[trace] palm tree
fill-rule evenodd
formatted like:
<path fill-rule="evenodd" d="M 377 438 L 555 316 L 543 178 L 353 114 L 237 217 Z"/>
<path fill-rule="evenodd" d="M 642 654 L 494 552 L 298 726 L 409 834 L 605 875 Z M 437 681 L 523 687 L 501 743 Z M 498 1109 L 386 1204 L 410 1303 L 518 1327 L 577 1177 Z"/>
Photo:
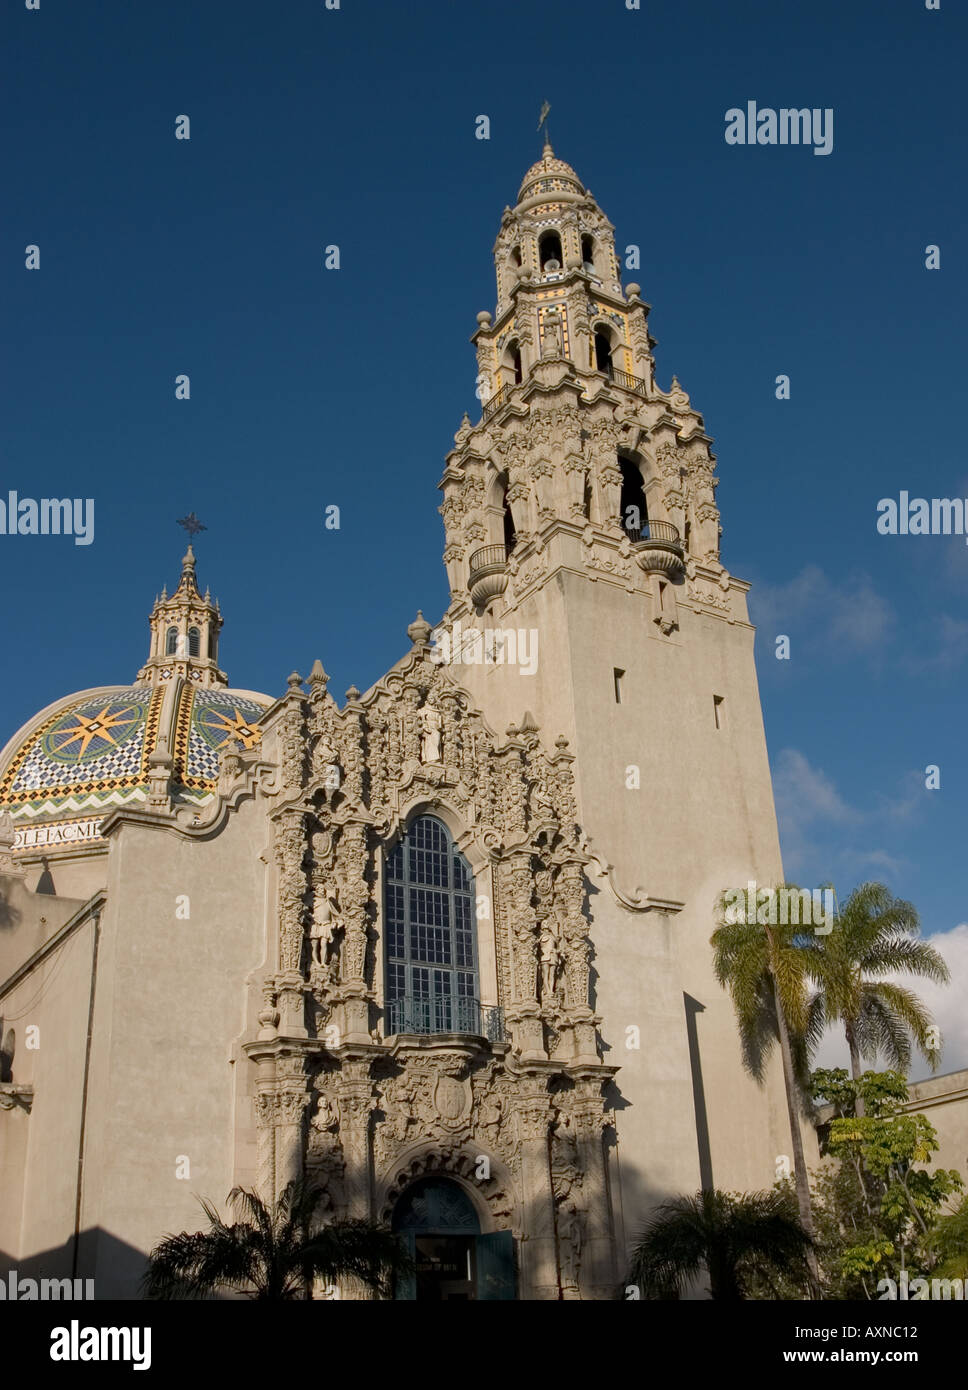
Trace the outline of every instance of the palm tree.
<path fill-rule="evenodd" d="M 409 1272 L 412 1263 L 396 1236 L 368 1220 L 345 1220 L 322 1226 L 317 1216 L 324 1190 L 292 1180 L 271 1207 L 254 1191 L 234 1187 L 227 1200 L 243 1219 L 228 1226 L 209 1202 L 201 1201 L 210 1229 L 167 1236 L 152 1250 L 142 1287 L 145 1297 L 159 1299 L 206 1297 L 221 1288 L 243 1291 L 248 1297 L 261 1300 L 285 1300 L 309 1298 L 314 1276 L 332 1282 L 345 1278 L 355 1279 L 382 1295 L 389 1293 L 394 1275 Z"/>
<path fill-rule="evenodd" d="M 792 1213 L 788 1195 L 778 1191 L 749 1194 L 733 1194 L 708 1189 L 693 1196 L 678 1197 L 660 1205 L 632 1253 L 630 1280 L 640 1286 L 645 1297 L 661 1297 L 680 1292 L 683 1284 L 707 1272 L 709 1281 L 708 1292 L 713 1299 L 742 1300 L 752 1279 L 757 1276 L 769 1281 L 770 1275 L 806 1273 L 805 1257 L 812 1249 L 812 1241 Z"/>
<path fill-rule="evenodd" d="M 800 1221 L 811 1242 L 806 1255 L 814 1295 L 818 1290 L 819 1276 L 812 1244 L 814 1237 L 809 1181 L 800 1126 L 800 1113 L 806 1108 L 808 1056 L 822 1034 L 822 1013 L 806 987 L 806 962 L 796 927 L 758 922 L 755 895 L 750 893 L 745 914 L 736 922 L 726 910 L 724 897 L 719 906 L 723 924 L 713 933 L 714 969 L 718 982 L 729 990 L 736 1011 L 745 1068 L 755 1080 L 762 1082 L 767 1059 L 779 1042 L 792 1149 L 795 1183 Z M 790 884 L 783 887 L 796 892 Z"/>
<path fill-rule="evenodd" d="M 850 1056 L 852 1077 L 857 1080 L 862 1073 L 861 1057 L 872 1059 L 882 1052 L 891 1067 L 906 1073 L 911 1061 L 911 1036 L 934 1071 L 939 1063 L 940 1050 L 930 1044 L 931 1016 L 913 990 L 876 977 L 891 973 L 904 973 L 947 984 L 951 976 L 943 959 L 933 947 L 918 938 L 921 924 L 916 910 L 911 903 L 893 897 L 885 885 L 869 881 L 856 888 L 838 912 L 830 935 L 810 937 L 806 947 L 807 971 L 818 987 L 825 1024 L 843 1023 Z"/>

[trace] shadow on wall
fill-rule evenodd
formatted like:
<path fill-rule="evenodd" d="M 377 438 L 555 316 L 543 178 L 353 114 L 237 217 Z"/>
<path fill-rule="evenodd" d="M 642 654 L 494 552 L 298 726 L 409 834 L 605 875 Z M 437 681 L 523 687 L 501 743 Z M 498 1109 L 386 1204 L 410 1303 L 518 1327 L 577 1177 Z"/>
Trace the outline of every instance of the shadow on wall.
<path fill-rule="evenodd" d="M 10 893 L 13 880 L 0 875 L 0 930 L 13 930 L 18 926 L 23 914 L 17 909 L 13 907 L 10 901 Z"/>
<path fill-rule="evenodd" d="M 82 1298 L 87 1297 L 87 1281 L 93 1279 L 93 1296 L 95 1300 L 134 1300 L 138 1298 L 137 1290 L 145 1265 L 145 1253 L 96 1226 L 81 1233 L 75 1265 L 75 1243 L 72 1238 L 61 1245 L 21 1259 L 0 1250 L 0 1280 L 4 1283 L 8 1301 L 12 1298 L 11 1283 L 15 1276 L 17 1284 L 22 1285 L 24 1280 L 37 1280 L 36 1299 L 43 1291 L 39 1281 L 50 1281 L 48 1296 L 52 1299 L 73 1298 L 76 1292 Z M 62 1281 L 75 1281 L 69 1292 Z"/>

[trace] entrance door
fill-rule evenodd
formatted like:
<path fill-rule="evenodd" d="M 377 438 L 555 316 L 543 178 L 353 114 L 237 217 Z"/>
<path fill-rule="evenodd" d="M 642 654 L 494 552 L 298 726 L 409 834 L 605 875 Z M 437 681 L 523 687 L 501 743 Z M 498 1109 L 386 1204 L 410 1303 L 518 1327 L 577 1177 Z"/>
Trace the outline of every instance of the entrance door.
<path fill-rule="evenodd" d="M 505 1300 L 515 1298 L 513 1239 L 509 1231 L 482 1235 L 474 1204 L 458 1184 L 447 1179 L 428 1178 L 417 1181 L 403 1193 L 394 1211 L 393 1229 L 400 1234 L 415 1264 L 414 1274 L 397 1282 L 396 1298 L 404 1300 L 439 1301 Z"/>

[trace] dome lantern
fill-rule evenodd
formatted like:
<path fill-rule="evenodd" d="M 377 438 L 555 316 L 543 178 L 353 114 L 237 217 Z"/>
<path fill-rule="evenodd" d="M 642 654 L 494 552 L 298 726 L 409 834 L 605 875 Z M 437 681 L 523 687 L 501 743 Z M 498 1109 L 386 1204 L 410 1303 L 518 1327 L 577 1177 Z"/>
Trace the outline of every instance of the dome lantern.
<path fill-rule="evenodd" d="M 228 677 L 218 666 L 218 639 L 223 621 L 217 603 L 213 603 L 208 588 L 203 597 L 197 585 L 193 547 L 190 543 L 183 558 L 180 581 L 174 593 L 168 598 L 166 588 L 155 603 L 150 616 L 151 642 L 148 660 L 138 673 L 137 682 L 158 685 L 179 676 L 202 688 L 220 688 L 228 686 Z"/>

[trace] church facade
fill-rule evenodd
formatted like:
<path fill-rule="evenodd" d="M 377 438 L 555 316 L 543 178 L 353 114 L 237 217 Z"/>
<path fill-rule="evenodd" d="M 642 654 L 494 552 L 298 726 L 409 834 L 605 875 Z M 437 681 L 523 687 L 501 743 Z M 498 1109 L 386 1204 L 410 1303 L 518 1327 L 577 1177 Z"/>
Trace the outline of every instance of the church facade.
<path fill-rule="evenodd" d="M 325 1187 L 328 1212 L 386 1221 L 415 1252 L 417 1272 L 399 1298 L 604 1299 L 621 1294 L 629 1245 L 659 1200 L 710 1185 L 733 1190 L 767 1188 L 791 1142 L 778 1074 L 759 1088 L 743 1072 L 731 1004 L 712 976 L 713 905 L 723 889 L 783 881 L 745 584 L 722 565 L 712 442 L 683 388 L 657 386 L 646 304 L 636 284 L 621 285 L 611 224 L 573 170 L 546 148 L 503 217 L 495 248 L 497 311 L 477 315 L 479 421 L 462 420 L 440 482 L 450 605 L 435 628 L 417 614 L 405 654 L 372 689 L 335 701 L 320 661 L 276 698 L 230 687 L 217 659 L 222 613 L 199 588 L 191 546 L 176 590 L 154 602 L 149 656 L 132 685 L 84 691 L 47 706 L 0 753 L 0 1032 L 0 1253 L 20 1274 L 93 1279 L 97 1297 L 136 1297 L 147 1251 L 166 1233 L 201 1225 L 196 1193 L 219 1204 L 235 1183 L 273 1194 L 302 1176 Z"/>

